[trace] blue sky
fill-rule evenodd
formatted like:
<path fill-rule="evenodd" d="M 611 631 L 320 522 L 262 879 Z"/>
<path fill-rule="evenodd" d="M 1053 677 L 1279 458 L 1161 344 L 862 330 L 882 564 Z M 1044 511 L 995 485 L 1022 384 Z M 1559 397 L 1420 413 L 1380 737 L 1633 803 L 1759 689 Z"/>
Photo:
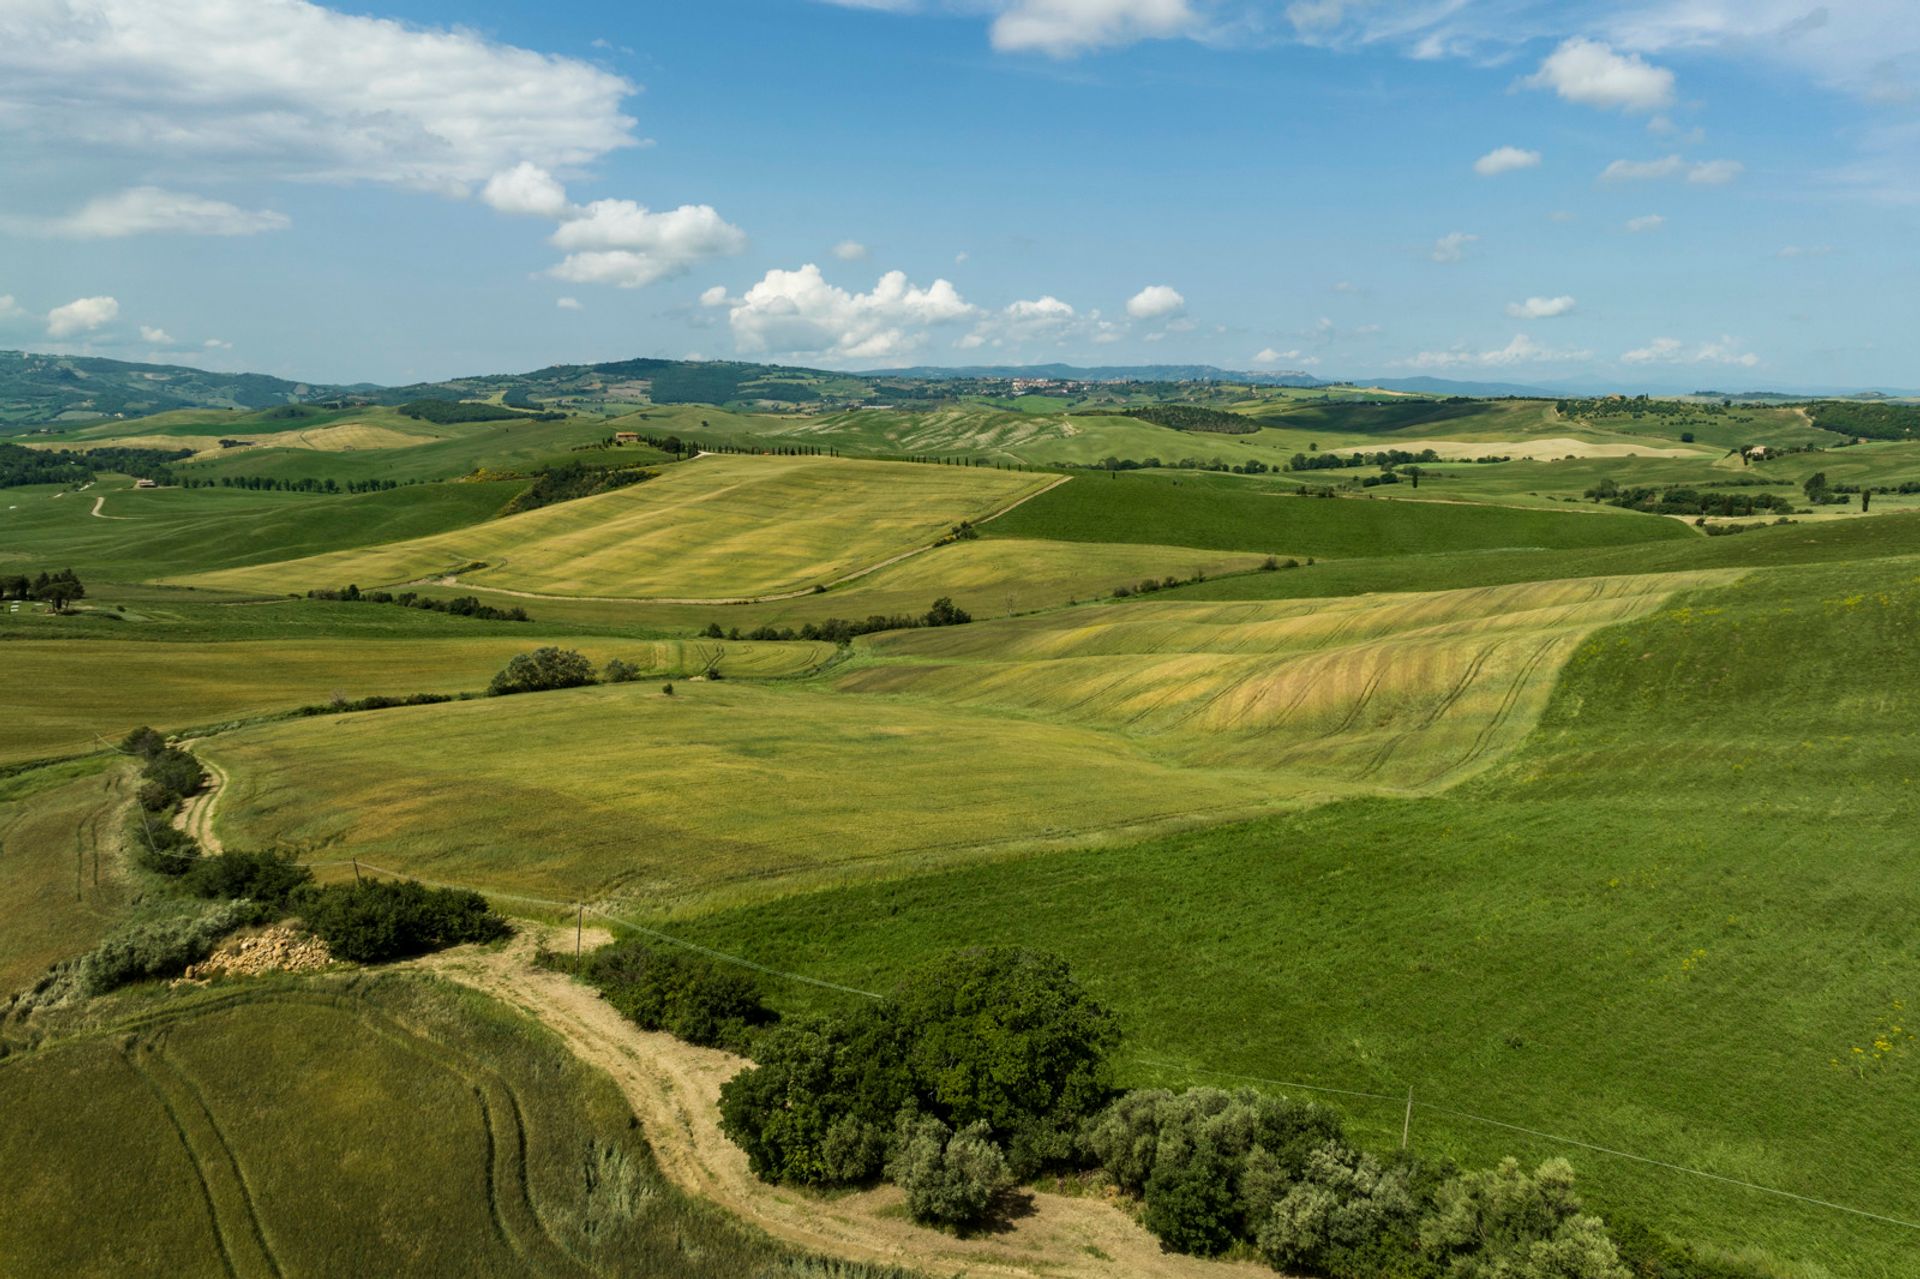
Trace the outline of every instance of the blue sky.
<path fill-rule="evenodd" d="M 1339 377 L 1410 376 L 1658 388 L 1920 386 L 1912 357 L 1920 331 L 1920 37 L 1905 1 L 1647 0 L 1633 5 L 1495 0 L 922 0 L 523 4 L 395 0 L 336 10 L 297 0 L 7 0 L 0 11 L 0 344 L 329 379 L 393 382 L 657 353 L 865 368 L 899 364 L 1199 362 Z"/>

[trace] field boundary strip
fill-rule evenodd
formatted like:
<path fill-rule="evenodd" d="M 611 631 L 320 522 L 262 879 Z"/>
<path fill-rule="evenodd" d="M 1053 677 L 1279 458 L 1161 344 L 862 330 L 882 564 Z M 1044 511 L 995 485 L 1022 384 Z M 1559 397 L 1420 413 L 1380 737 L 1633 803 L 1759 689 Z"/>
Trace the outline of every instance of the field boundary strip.
<path fill-rule="evenodd" d="M 1407 1105 L 1410 1111 L 1424 1109 L 1430 1112 L 1478 1123 L 1760 1193 L 1825 1208 L 1920 1232 L 1920 1223 L 1843 1204 L 1629 1152 L 1416 1099 L 1411 1093 L 1407 1097 L 1361 1090 L 1345 1089 L 1215 1070 L 1141 1058 L 1141 1065 L 1193 1075 L 1204 1075 L 1313 1092 L 1358 1097 Z"/>

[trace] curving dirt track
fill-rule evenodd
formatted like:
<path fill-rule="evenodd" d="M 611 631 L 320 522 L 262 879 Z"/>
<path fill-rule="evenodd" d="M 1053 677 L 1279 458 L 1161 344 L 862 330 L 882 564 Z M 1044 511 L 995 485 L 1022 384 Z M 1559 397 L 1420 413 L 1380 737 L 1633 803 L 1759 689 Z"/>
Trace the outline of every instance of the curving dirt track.
<path fill-rule="evenodd" d="M 809 1251 L 846 1259 L 896 1265 L 945 1276 L 1044 1276 L 1048 1279 L 1110 1279 L 1117 1275 L 1155 1279 L 1226 1279 L 1274 1273 L 1249 1263 L 1210 1261 L 1163 1252 L 1155 1239 L 1116 1206 L 1098 1199 L 1032 1193 L 1030 1210 L 997 1232 L 963 1240 L 914 1225 L 903 1216 L 901 1192 L 889 1186 L 828 1199 L 762 1183 L 749 1172 L 746 1156 L 723 1135 L 718 1124 L 719 1087 L 747 1063 L 742 1058 L 639 1030 L 589 989 L 560 974 L 537 969 L 530 963 L 537 937 L 529 925 L 515 942 L 501 950 L 456 949 L 418 962 L 417 966 L 486 993 L 529 1014 L 562 1038 L 577 1057 L 612 1076 L 643 1125 L 663 1173 L 688 1192 L 709 1200 L 783 1241 Z M 554 930 L 552 944 L 571 942 L 570 930 Z"/>

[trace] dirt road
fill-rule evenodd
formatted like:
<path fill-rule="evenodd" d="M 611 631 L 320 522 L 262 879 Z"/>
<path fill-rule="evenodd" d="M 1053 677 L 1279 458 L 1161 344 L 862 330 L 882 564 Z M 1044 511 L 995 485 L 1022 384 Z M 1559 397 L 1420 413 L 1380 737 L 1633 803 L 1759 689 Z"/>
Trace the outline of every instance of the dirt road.
<path fill-rule="evenodd" d="M 1249 1264 L 1231 1264 L 1163 1253 L 1155 1239 L 1116 1206 L 1099 1199 L 1032 1193 L 1030 1210 L 998 1233 L 963 1240 L 912 1224 L 903 1213 L 901 1192 L 891 1185 L 831 1199 L 762 1183 L 750 1173 L 744 1153 L 724 1136 L 717 1123 L 720 1085 L 745 1065 L 744 1059 L 637 1029 L 592 991 L 561 974 L 535 969 L 530 960 L 538 937 L 529 925 L 510 947 L 496 952 L 463 948 L 420 961 L 419 966 L 481 991 L 527 1012 L 560 1036 L 578 1057 L 610 1074 L 642 1123 L 663 1173 L 688 1192 L 710 1200 L 781 1240 L 809 1251 L 847 1259 L 911 1267 L 931 1275 L 1085 1277 L 1141 1276 L 1150 1279 L 1242 1279 L 1274 1272 Z"/>

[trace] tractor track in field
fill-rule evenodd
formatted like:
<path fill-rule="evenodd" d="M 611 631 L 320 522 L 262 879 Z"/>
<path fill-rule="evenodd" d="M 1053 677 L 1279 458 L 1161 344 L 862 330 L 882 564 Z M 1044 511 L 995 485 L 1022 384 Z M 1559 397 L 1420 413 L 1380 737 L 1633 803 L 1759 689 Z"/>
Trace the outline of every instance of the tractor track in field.
<path fill-rule="evenodd" d="M 432 574 L 395 585 L 410 586 L 438 585 L 523 599 L 692 606 L 731 606 L 773 603 L 808 597 L 820 593 L 814 586 L 758 595 L 726 598 L 702 597 L 638 597 L 544 593 L 461 581 L 456 574 Z M 828 589 L 837 588 L 938 548 L 940 542 L 910 549 L 821 584 Z M 975 527 L 991 522 L 1074 478 L 1063 474 L 1050 483 L 1023 496 L 977 521 Z M 496 568 L 507 561 L 502 560 L 492 566 Z"/>
<path fill-rule="evenodd" d="M 1163 1252 L 1155 1239 L 1112 1202 L 1035 1191 L 1026 1210 L 995 1232 L 962 1239 L 914 1225 L 904 1217 L 900 1190 L 886 1186 L 828 1199 L 761 1182 L 750 1172 L 745 1154 L 721 1133 L 717 1104 L 720 1085 L 748 1064 L 743 1058 L 638 1029 L 590 989 L 563 974 L 536 968 L 531 961 L 537 937 L 531 925 L 505 949 L 460 948 L 416 962 L 415 966 L 480 991 L 530 1015 L 560 1037 L 577 1058 L 609 1074 L 639 1117 L 662 1173 L 688 1193 L 713 1202 L 783 1242 L 813 1252 L 850 1260 L 904 1266 L 927 1274 L 1102 1279 L 1118 1274 L 1156 1279 L 1272 1274 L 1250 1263 L 1226 1263 Z"/>

